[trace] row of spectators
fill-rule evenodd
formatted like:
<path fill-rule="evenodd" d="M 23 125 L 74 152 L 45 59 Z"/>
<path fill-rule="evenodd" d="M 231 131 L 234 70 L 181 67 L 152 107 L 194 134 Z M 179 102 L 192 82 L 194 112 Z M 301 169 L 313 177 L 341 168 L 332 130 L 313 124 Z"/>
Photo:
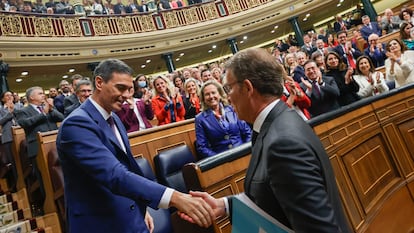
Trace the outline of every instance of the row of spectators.
<path fill-rule="evenodd" d="M 82 4 L 70 4 L 69 0 L 63 0 L 55 2 L 54 0 L 50 0 L 44 4 L 43 4 L 42 0 L 36 0 L 35 4 L 30 1 L 18 0 L 2 0 L 0 4 L 0 10 L 12 12 L 42 13 L 49 14 L 73 14 L 90 16 L 88 15 L 110 15 L 115 14 L 120 15 L 133 13 L 158 11 L 162 10 L 175 9 L 186 5 L 183 0 L 152 0 L 148 1 L 144 0 L 136 1 L 138 0 L 128 0 L 127 4 L 124 4 L 122 0 L 118 0 L 114 5 L 111 0 L 107 0 L 104 2 L 101 0 L 82 0 Z M 203 0 L 191 0 L 187 3 L 191 5 L 194 4 L 201 3 Z"/>

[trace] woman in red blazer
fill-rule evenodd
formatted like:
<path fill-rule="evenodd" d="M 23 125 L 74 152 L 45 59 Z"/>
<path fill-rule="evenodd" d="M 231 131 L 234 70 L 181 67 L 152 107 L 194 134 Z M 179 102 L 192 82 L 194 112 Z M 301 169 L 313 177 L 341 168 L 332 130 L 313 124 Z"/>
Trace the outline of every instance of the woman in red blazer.
<path fill-rule="evenodd" d="M 285 75 L 284 80 L 284 89 L 282 97 L 281 95 L 281 100 L 285 102 L 288 106 L 288 107 L 294 109 L 304 120 L 308 120 L 312 117 L 311 116 L 307 109 L 311 106 L 311 101 L 309 97 L 304 93 L 299 84 L 295 81 L 289 76 Z"/>
<path fill-rule="evenodd" d="M 173 87 L 168 79 L 162 76 L 158 76 L 153 80 L 153 84 L 155 93 L 155 95 L 152 100 L 153 111 L 158 121 L 158 125 L 162 125 L 167 124 L 172 122 L 176 122 L 184 120 L 185 110 L 182 98 L 178 91 L 173 91 Z"/>

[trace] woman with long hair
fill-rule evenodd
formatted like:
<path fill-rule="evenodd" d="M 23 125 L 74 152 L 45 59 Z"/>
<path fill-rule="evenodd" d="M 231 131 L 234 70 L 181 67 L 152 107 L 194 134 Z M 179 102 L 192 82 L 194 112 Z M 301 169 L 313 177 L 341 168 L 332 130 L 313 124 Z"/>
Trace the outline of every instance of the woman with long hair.
<path fill-rule="evenodd" d="M 359 90 L 357 94 L 362 98 L 372 96 L 388 91 L 389 89 L 384 78 L 384 75 L 380 72 L 376 71 L 372 61 L 369 57 L 364 55 L 357 59 L 356 69 L 356 73 L 353 77 L 355 81 L 359 86 Z"/>
<path fill-rule="evenodd" d="M 228 104 L 227 97 L 221 84 L 213 80 L 210 80 L 203 84 L 200 91 L 200 97 L 203 111 L 195 117 L 196 147 L 198 154 L 201 158 L 209 157 L 242 144 L 251 140 L 251 129 L 246 122 L 239 119 L 232 107 Z"/>
<path fill-rule="evenodd" d="M 185 119 L 190 119 L 195 117 L 200 111 L 200 105 L 201 107 L 199 96 L 198 97 L 199 87 L 195 79 L 191 78 L 190 78 L 185 81 L 184 86 L 185 92 L 185 96 L 183 99 L 184 104 L 186 113 L 185 115 Z"/>
<path fill-rule="evenodd" d="M 154 97 L 152 99 L 152 103 L 153 111 L 158 121 L 158 125 L 162 125 L 170 123 L 184 120 L 185 110 L 183 102 L 180 93 L 176 92 L 170 83 L 168 79 L 162 76 L 158 76 L 153 80 L 153 84 L 155 93 Z"/>
<path fill-rule="evenodd" d="M 340 91 L 340 96 L 337 98 L 339 105 L 344 106 L 359 100 L 361 98 L 357 94 L 359 87 L 357 83 L 352 79 L 353 70 L 351 67 L 347 68 L 347 66 L 336 52 L 330 51 L 325 58 L 326 70 L 326 76 L 329 76 L 333 77 Z"/>
<path fill-rule="evenodd" d="M 414 34 L 413 32 L 413 37 L 411 32 L 414 30 L 414 26 L 410 23 L 404 22 L 401 24 L 400 31 L 400 38 L 404 43 L 407 47 L 409 49 L 413 49 L 414 47 Z"/>

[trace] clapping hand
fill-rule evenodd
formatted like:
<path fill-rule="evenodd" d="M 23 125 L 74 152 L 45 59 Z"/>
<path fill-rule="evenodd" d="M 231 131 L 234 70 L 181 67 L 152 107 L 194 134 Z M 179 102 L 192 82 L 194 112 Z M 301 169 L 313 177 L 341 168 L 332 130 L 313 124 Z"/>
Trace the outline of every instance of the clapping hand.
<path fill-rule="evenodd" d="M 307 80 L 306 80 L 302 77 L 301 76 L 301 80 L 303 84 L 308 88 L 306 89 L 312 90 L 312 84 Z"/>
<path fill-rule="evenodd" d="M 53 99 L 51 98 L 47 98 L 44 103 L 44 112 L 46 113 L 50 113 L 48 112 L 52 111 L 54 105 L 53 104 Z"/>

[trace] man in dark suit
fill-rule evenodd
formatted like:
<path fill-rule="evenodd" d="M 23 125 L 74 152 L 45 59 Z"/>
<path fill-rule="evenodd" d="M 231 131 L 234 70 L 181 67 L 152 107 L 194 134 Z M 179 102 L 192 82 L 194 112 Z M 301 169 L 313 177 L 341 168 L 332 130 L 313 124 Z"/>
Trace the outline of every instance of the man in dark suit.
<path fill-rule="evenodd" d="M 240 118 L 252 124 L 258 139 L 252 139 L 252 155 L 247 171 L 244 186 L 245 193 L 249 198 L 267 213 L 296 232 L 309 232 L 344 233 L 351 232 L 345 215 L 343 211 L 333 171 L 328 157 L 319 139 L 305 121 L 293 110 L 280 100 L 283 90 L 282 83 L 284 72 L 282 67 L 264 49 L 246 49 L 233 56 L 226 64 L 226 79 L 225 83 L 229 99 Z M 189 192 L 194 196 L 202 197 L 215 207 L 216 216 L 224 215 L 226 211 L 232 208 L 232 198 L 215 199 L 205 192 Z M 186 216 L 181 216 L 186 219 L 191 220 Z"/>
<path fill-rule="evenodd" d="M 37 86 L 26 89 L 26 95 L 29 105 L 15 112 L 18 124 L 23 128 L 26 136 L 27 148 L 27 153 L 32 169 L 31 174 L 39 183 L 39 188 L 40 194 L 32 198 L 33 207 L 37 209 L 38 213 L 34 213 L 41 215 L 43 211 L 42 208 L 45 196 L 41 174 L 37 166 L 36 159 L 38 151 L 38 147 L 37 132 L 45 132 L 58 129 L 57 122 L 61 122 L 64 118 L 63 114 L 53 107 L 53 101 L 50 97 L 46 99 L 42 88 Z"/>
<path fill-rule="evenodd" d="M 376 34 L 379 36 L 383 35 L 382 34 L 382 30 L 381 26 L 379 26 L 377 22 L 371 22 L 369 16 L 365 15 L 363 16 L 362 17 L 362 21 L 364 25 L 360 30 L 361 34 L 364 39 L 364 40 L 368 42 L 368 37 L 372 34 Z"/>
<path fill-rule="evenodd" d="M 142 4 L 138 6 L 138 11 L 141 12 L 148 12 L 149 10 L 148 5 L 147 5 L 145 0 L 142 0 L 141 3 Z"/>
<path fill-rule="evenodd" d="M 301 46 L 301 50 L 306 53 L 309 58 L 312 54 L 314 52 L 317 50 L 316 46 L 314 46 L 313 42 L 312 44 L 312 40 L 310 36 L 311 35 L 305 34 L 303 37 L 304 44 L 305 45 Z"/>
<path fill-rule="evenodd" d="M 171 206 L 194 217 L 199 225 L 206 227 L 211 224 L 214 215 L 210 206 L 200 198 L 195 198 L 166 187 L 145 178 L 141 170 L 136 163 L 132 155 L 126 131 L 117 115 L 111 112 L 121 110 L 123 102 L 133 94 L 132 69 L 120 60 L 110 59 L 101 62 L 94 71 L 94 92 L 84 103 L 67 117 L 60 126 L 56 144 L 63 171 L 67 219 L 68 223 L 67 233 L 111 232 L 141 232 L 146 233 L 153 230 L 153 225 L 147 214 L 147 207 L 158 208 L 167 208 Z"/>
<path fill-rule="evenodd" d="M 64 99 L 69 96 L 71 95 L 70 89 L 70 85 L 68 81 L 66 80 L 62 80 L 59 84 L 59 86 L 61 93 L 53 99 L 53 103 L 56 109 L 63 114 L 64 112 Z"/>
<path fill-rule="evenodd" d="M 352 44 L 352 42 L 347 40 L 347 35 L 346 31 L 339 31 L 337 35 L 339 44 L 333 50 L 342 58 L 343 62 L 349 66 L 351 66 L 355 71 L 356 67 L 356 59 L 362 55 L 361 51 L 357 48 L 355 44 Z"/>
<path fill-rule="evenodd" d="M 77 101 L 71 105 L 69 106 L 65 106 L 64 112 L 64 116 L 66 117 L 73 111 L 77 108 L 84 102 L 85 102 L 88 97 L 92 94 L 92 85 L 91 81 L 87 80 L 80 80 L 80 81 L 76 83 L 75 89 L 75 93 L 77 97 L 76 99 Z"/>
<path fill-rule="evenodd" d="M 378 42 L 379 38 L 379 36 L 375 34 L 371 34 L 368 38 L 369 46 L 364 50 L 364 54 L 369 57 L 372 61 L 376 69 L 378 67 L 384 66 L 385 62 L 387 58 L 386 53 L 386 47 L 385 43 L 382 43 Z"/>
<path fill-rule="evenodd" d="M 340 93 L 339 89 L 333 77 L 327 76 L 323 76 L 320 70 L 315 61 L 310 60 L 305 63 L 304 67 L 306 76 L 307 79 L 303 81 L 300 85 L 301 87 L 309 97 L 311 100 L 311 105 L 308 109 L 312 117 L 318 116 L 319 115 L 339 108 L 340 106 L 337 99 L 339 97 Z"/>
<path fill-rule="evenodd" d="M 12 130 L 12 126 L 17 126 L 17 120 L 15 116 L 15 112 L 22 107 L 13 103 L 14 98 L 12 92 L 8 91 L 4 91 L 1 95 L 0 117 L 1 133 L 1 142 L 4 152 L 2 156 L 0 163 L 0 177 L 3 177 L 3 174 L 7 174 L 6 176 L 10 189 L 10 190 L 14 190 L 16 184 L 17 176 L 16 164 L 15 163 L 12 151 L 12 143 L 13 139 Z M 11 169 L 12 173 L 8 173 Z"/>
<path fill-rule="evenodd" d="M 344 21 L 341 15 L 337 14 L 335 18 L 336 18 L 336 21 L 334 23 L 334 31 L 337 33 L 341 31 L 347 31 L 350 26 L 348 22 Z"/>
<path fill-rule="evenodd" d="M 63 103 L 64 110 L 73 105 L 79 103 L 80 99 L 79 101 L 78 94 L 73 90 L 77 88 L 76 87 L 78 82 L 84 79 L 88 80 L 90 78 L 84 78 L 82 75 L 78 74 L 73 74 L 71 78 L 71 94 L 65 97 Z M 63 113 L 65 113 L 64 111 Z"/>
<path fill-rule="evenodd" d="M 27 143 L 28 157 L 34 160 L 38 152 L 38 148 L 37 135 L 38 132 L 45 132 L 58 129 L 56 122 L 61 122 L 64 118 L 63 114 L 58 111 L 54 108 L 53 101 L 51 98 L 46 99 L 42 88 L 37 86 L 29 88 L 26 92 L 26 95 L 29 105 L 15 112 L 19 125 L 24 129 Z"/>

